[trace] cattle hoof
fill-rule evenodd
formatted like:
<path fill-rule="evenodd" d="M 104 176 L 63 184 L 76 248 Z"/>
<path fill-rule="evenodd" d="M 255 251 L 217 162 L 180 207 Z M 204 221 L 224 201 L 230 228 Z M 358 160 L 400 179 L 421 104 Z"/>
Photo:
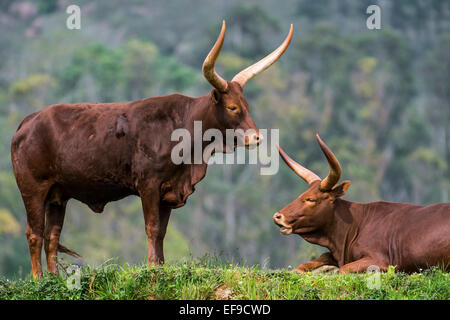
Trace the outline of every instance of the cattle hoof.
<path fill-rule="evenodd" d="M 151 267 L 155 267 L 162 266 L 164 264 L 164 260 L 158 259 L 153 259 L 155 260 L 151 259 L 153 260 L 148 260 L 148 266 Z"/>
<path fill-rule="evenodd" d="M 339 269 L 338 267 L 330 265 L 326 265 L 319 267 L 311 271 L 311 273 L 328 273 L 333 274 L 338 273 Z"/>
<path fill-rule="evenodd" d="M 295 268 L 295 272 L 299 274 L 303 274 L 308 272 L 310 270 L 305 270 L 297 268 L 296 270 Z"/>

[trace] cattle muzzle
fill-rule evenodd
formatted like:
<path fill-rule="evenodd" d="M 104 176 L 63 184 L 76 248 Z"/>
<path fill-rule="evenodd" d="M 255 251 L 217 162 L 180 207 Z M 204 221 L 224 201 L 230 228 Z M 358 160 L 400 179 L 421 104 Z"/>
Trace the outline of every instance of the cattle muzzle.
<path fill-rule="evenodd" d="M 277 212 L 273 215 L 273 217 L 274 223 L 278 226 L 280 227 L 280 233 L 284 234 L 282 235 L 287 235 L 292 234 L 292 227 L 288 225 L 287 224 L 284 220 L 284 216 L 281 213 Z"/>
<path fill-rule="evenodd" d="M 255 132 L 250 134 L 245 137 L 245 147 L 249 149 L 252 149 L 256 147 L 262 142 L 264 138 L 263 137 L 259 132 Z"/>

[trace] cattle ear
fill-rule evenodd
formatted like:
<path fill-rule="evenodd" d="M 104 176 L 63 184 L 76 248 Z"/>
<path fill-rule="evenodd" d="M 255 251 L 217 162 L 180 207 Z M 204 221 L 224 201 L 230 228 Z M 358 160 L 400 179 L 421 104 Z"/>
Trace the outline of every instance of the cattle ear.
<path fill-rule="evenodd" d="M 338 185 L 333 187 L 331 191 L 335 198 L 341 197 L 346 194 L 347 191 L 351 183 L 351 182 L 347 180 Z"/>
<path fill-rule="evenodd" d="M 220 99 L 220 93 L 217 89 L 213 89 L 211 93 L 211 99 L 214 104 L 218 104 L 218 103 Z"/>

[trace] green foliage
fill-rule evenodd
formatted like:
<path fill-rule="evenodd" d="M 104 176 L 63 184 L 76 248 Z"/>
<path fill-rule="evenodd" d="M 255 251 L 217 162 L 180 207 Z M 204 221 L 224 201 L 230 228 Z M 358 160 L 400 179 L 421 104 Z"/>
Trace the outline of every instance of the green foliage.
<path fill-rule="evenodd" d="M 158 54 L 158 49 L 154 44 L 142 42 L 138 40 L 131 40 L 124 49 L 125 55 L 123 59 L 124 76 L 124 80 L 128 87 L 125 91 L 132 92 L 130 99 L 136 99 L 145 96 L 145 91 L 150 87 L 151 81 L 154 71 L 155 64 Z"/>
<path fill-rule="evenodd" d="M 58 6 L 58 0 L 38 0 L 35 2 L 37 2 L 39 13 L 44 14 L 48 14 L 53 12 L 57 10 Z"/>
<path fill-rule="evenodd" d="M 449 274 L 437 268 L 409 275 L 402 273 L 395 273 L 392 268 L 385 273 L 379 273 L 379 283 L 377 287 L 371 287 L 368 283 L 372 274 L 298 274 L 285 270 L 262 270 L 257 266 L 249 267 L 235 266 L 231 264 L 220 264 L 207 259 L 208 263 L 204 261 L 191 261 L 158 267 L 134 266 L 121 266 L 114 264 L 104 264 L 97 268 L 85 267 L 81 269 L 79 286 L 69 290 L 67 275 L 56 276 L 49 274 L 38 280 L 8 280 L 0 277 L 0 299 L 21 300 L 29 299 L 44 300 L 52 299 L 111 300 L 166 300 L 170 299 L 197 300 L 211 299 L 266 300 L 356 300 L 404 300 L 426 300 L 430 299 L 446 300 L 450 299 Z"/>
<path fill-rule="evenodd" d="M 240 35 L 245 34 L 249 37 L 245 44 L 239 43 L 233 45 L 233 52 L 234 52 L 244 57 L 253 57 L 269 50 L 265 45 L 264 37 L 266 37 L 268 33 L 281 30 L 280 29 L 278 21 L 271 17 L 271 15 L 259 5 L 255 4 L 240 3 L 235 5 L 230 9 L 228 23 L 233 26 L 233 30 L 231 32 L 233 38 L 233 32 L 239 32 Z"/>
<path fill-rule="evenodd" d="M 20 225 L 14 216 L 8 210 L 0 208 L 0 234 L 5 234 L 16 235 L 20 232 L 21 228 Z"/>
<path fill-rule="evenodd" d="M 29 106 L 33 106 L 35 111 L 42 109 L 45 105 L 44 97 L 49 89 L 55 86 L 55 82 L 53 78 L 46 74 L 33 74 L 28 77 L 24 79 L 19 80 L 12 83 L 9 89 L 9 93 L 13 102 L 24 105 L 25 107 Z"/>
<path fill-rule="evenodd" d="M 65 68 L 63 73 L 60 75 L 61 79 L 61 83 L 60 88 L 61 92 L 66 92 L 75 86 L 84 78 L 92 77 L 98 87 L 98 93 L 90 98 L 98 99 L 105 102 L 112 102 L 116 97 L 116 90 L 120 84 L 120 80 L 123 76 L 122 74 L 123 70 L 121 65 L 122 53 L 118 51 L 109 48 L 101 44 L 96 44 L 77 50 L 74 54 L 69 65 Z"/>
<path fill-rule="evenodd" d="M 294 23 L 294 38 L 288 50 L 277 63 L 248 83 L 244 91 L 257 127 L 280 129 L 280 144 L 295 159 L 323 177 L 329 169 L 314 137 L 317 131 L 336 154 L 343 168 L 343 178 L 353 181 L 346 198 L 355 201 L 391 200 L 425 204 L 450 201 L 450 80 L 450 44 L 449 13 L 442 1 L 410 1 L 407 7 L 391 0 L 382 4 L 382 30 L 367 31 L 365 10 L 372 1 L 287 0 L 282 2 L 249 0 L 244 3 L 206 2 L 192 10 L 192 1 L 78 1 L 82 11 L 82 30 L 65 29 L 66 12 L 58 7 L 58 1 L 33 1 L 38 13 L 21 21 L 11 1 L 1 1 L 2 14 L 0 44 L 0 275 L 22 277 L 30 272 L 29 255 L 25 236 L 26 214 L 12 172 L 10 154 L 10 139 L 24 117 L 54 103 L 127 101 L 177 92 L 193 96 L 206 95 L 212 88 L 201 76 L 201 65 L 219 31 L 222 18 L 227 20 L 227 36 L 217 63 L 217 71 L 229 81 L 238 72 L 276 48 L 290 24 Z M 173 261 L 192 255 L 196 257 L 216 251 L 224 254 L 228 261 L 244 261 L 273 268 L 293 266 L 319 255 L 324 249 L 307 243 L 299 238 L 281 236 L 271 220 L 272 215 L 298 196 L 307 186 L 280 161 L 280 170 L 275 176 L 260 176 L 258 167 L 253 165 L 212 166 L 184 207 L 173 211 L 165 244 L 167 260 Z M 112 257 L 117 257 L 117 263 L 140 263 L 146 259 L 147 243 L 139 198 L 131 197 L 108 205 L 101 216 L 93 214 L 86 206 L 70 200 L 61 242 L 82 254 L 83 260 L 76 262 L 94 265 Z M 245 283 L 248 291 L 235 290 L 242 299 L 262 295 L 278 296 L 270 277 L 261 271 L 261 280 Z M 297 291 L 295 276 L 289 275 L 292 291 L 286 287 L 283 296 L 291 297 L 321 298 L 328 295 L 314 287 Z M 198 280 L 179 291 L 190 297 L 210 297 L 209 283 Z M 125 297 L 133 287 L 119 269 L 111 283 L 124 281 L 124 293 L 110 293 L 104 288 L 105 297 Z M 355 297 L 343 286 L 359 286 L 354 278 L 341 277 L 337 291 L 327 291 L 330 297 L 337 296 L 340 289 L 349 297 Z M 146 281 L 151 276 L 136 269 L 136 281 Z M 417 279 L 395 275 L 400 284 L 409 279 L 420 287 Z M 81 297 L 81 293 L 59 291 L 67 297 Z M 311 275 L 305 278 L 326 283 L 325 279 Z M 177 282 L 179 278 L 172 274 L 167 283 Z M 49 279 L 48 286 L 59 285 L 56 279 Z M 372 297 L 380 298 L 385 293 L 375 292 Z"/>
<path fill-rule="evenodd" d="M 70 91 L 74 87 L 83 87 L 84 96 L 73 96 L 74 103 L 77 99 L 92 101 L 112 102 L 123 99 L 136 100 L 149 96 L 159 94 L 160 89 L 180 91 L 191 86 L 196 78 L 196 74 L 189 67 L 181 65 L 171 57 L 160 56 L 155 44 L 134 39 L 125 44 L 123 48 L 113 49 L 99 43 L 76 50 L 69 63 L 58 75 L 60 82 L 59 94 Z"/>

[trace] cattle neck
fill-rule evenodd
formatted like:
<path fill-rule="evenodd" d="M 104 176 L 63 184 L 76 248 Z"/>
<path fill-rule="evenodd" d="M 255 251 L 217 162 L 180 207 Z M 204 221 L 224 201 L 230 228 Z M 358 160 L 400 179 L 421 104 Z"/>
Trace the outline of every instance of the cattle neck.
<path fill-rule="evenodd" d="M 352 202 L 339 198 L 335 200 L 333 218 L 318 232 L 313 237 L 313 242 L 328 248 L 337 262 L 344 265 L 350 258 L 350 249 L 353 243 L 357 239 L 359 232 L 359 228 L 364 217 L 365 205 L 360 203 Z M 303 238 L 308 241 L 307 236 Z"/>
<path fill-rule="evenodd" d="M 223 134 L 223 129 L 216 117 L 215 110 L 218 106 L 213 103 L 211 99 L 211 94 L 206 95 L 198 98 L 193 99 L 190 109 L 187 115 L 186 122 L 186 127 L 192 132 L 195 122 L 201 122 L 202 135 L 209 129 L 219 129 Z M 207 141 L 203 141 L 203 147 L 212 142 Z"/>
<path fill-rule="evenodd" d="M 202 126 L 204 130 L 215 128 L 219 125 L 217 122 L 214 115 L 214 110 L 217 106 L 212 102 L 210 93 L 206 95 L 195 99 L 194 98 L 189 115 L 189 122 L 202 121 Z"/>

